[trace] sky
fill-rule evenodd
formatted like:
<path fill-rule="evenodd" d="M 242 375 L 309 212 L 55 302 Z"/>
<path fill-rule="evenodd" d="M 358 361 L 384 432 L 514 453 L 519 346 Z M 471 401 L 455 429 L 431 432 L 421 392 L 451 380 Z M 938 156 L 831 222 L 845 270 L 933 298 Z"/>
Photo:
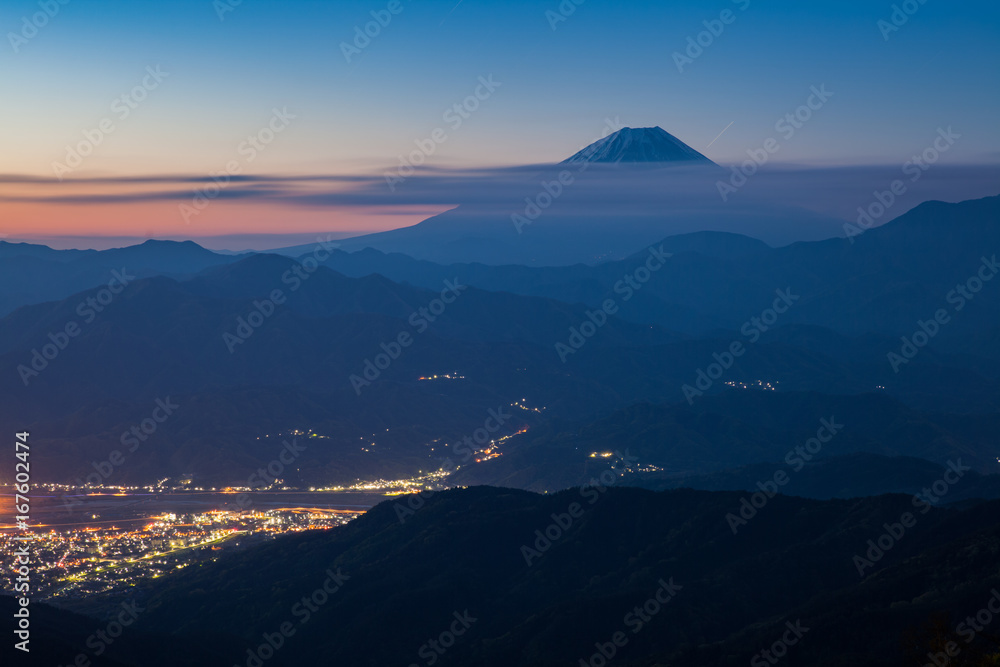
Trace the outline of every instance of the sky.
<path fill-rule="evenodd" d="M 292 0 L 30 1 L 4 0 L 0 16 L 0 234 L 96 248 L 103 242 L 80 237 L 204 239 L 212 246 L 274 247 L 276 238 L 306 238 L 327 231 L 342 236 L 408 225 L 454 206 L 460 198 L 407 196 L 417 188 L 400 187 L 412 167 L 452 173 L 560 161 L 615 127 L 662 127 L 721 165 L 740 162 L 772 136 L 782 143 L 767 168 L 899 165 L 928 146 L 942 127 L 962 136 L 941 159 L 942 166 L 1000 164 L 1000 69 L 1000 6 L 985 2 L 786 1 L 732 0 L 705 2 L 410 0 L 311 2 Z M 789 138 L 778 132 L 775 123 L 810 102 L 816 107 Z M 360 190 L 380 193 L 359 206 L 334 195 Z"/>

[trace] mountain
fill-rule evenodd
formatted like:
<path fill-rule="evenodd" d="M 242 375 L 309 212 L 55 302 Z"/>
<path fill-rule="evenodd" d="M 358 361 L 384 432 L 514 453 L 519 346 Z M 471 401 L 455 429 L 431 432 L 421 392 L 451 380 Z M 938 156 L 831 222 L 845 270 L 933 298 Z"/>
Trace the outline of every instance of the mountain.
<path fill-rule="evenodd" d="M 425 287 L 395 282 L 374 273 L 356 278 L 275 255 L 255 255 L 217 266 L 187 278 L 137 278 L 99 311 L 86 304 L 102 295 L 100 287 L 54 302 L 25 306 L 0 320 L 0 419 L 47 433 L 47 481 L 71 482 L 117 448 L 121 434 L 147 417 L 156 400 L 168 397 L 185 407 L 116 473 L 116 481 L 151 481 L 193 472 L 203 482 L 234 483 L 274 457 L 271 436 L 297 428 L 321 434 L 290 483 L 302 486 L 378 478 L 399 479 L 441 464 L 462 438 L 480 429 L 492 409 L 512 414 L 498 438 L 529 427 L 531 440 L 551 435 L 552 448 L 536 448 L 518 477 L 498 474 L 482 480 L 532 486 L 564 465 L 569 485 L 581 474 L 561 444 L 573 442 L 571 431 L 607 419 L 605 426 L 586 429 L 587 447 L 655 445 L 643 455 L 656 465 L 691 474 L 777 460 L 803 433 L 765 424 L 774 414 L 819 413 L 846 402 L 884 406 L 885 414 L 906 414 L 904 408 L 964 414 L 923 419 L 929 428 L 907 440 L 905 431 L 875 430 L 867 441 L 844 438 L 857 451 L 893 456 L 915 456 L 941 462 L 959 443 L 978 459 L 988 460 L 988 447 L 973 432 L 993 432 L 1000 387 L 983 331 L 997 330 L 995 308 L 973 315 L 973 306 L 991 303 L 985 290 L 961 316 L 975 326 L 955 323 L 897 375 L 886 361 L 886 353 L 900 343 L 879 318 L 871 318 L 873 333 L 853 337 L 816 325 L 771 325 L 755 344 L 737 328 L 751 302 L 764 309 L 775 300 L 770 249 L 748 240 L 686 237 L 671 248 L 709 251 L 677 253 L 660 270 L 691 307 L 715 309 L 738 329 L 713 329 L 694 338 L 632 319 L 628 306 L 657 289 L 658 273 L 629 299 L 611 288 L 644 261 L 641 256 L 611 268 L 579 266 L 541 271 L 534 288 L 545 291 L 550 278 L 563 283 L 570 272 L 580 292 L 567 292 L 575 303 L 465 286 L 451 305 L 439 300 L 449 283 L 467 284 L 458 274 L 443 274 Z M 747 349 L 686 410 L 686 388 L 737 340 Z M 763 381 L 780 389 L 763 395 L 744 389 L 741 400 L 714 401 L 712 397 L 738 383 L 757 387 Z M 582 303 L 596 293 L 614 299 L 615 313 Z M 877 312 L 903 312 L 890 289 Z M 741 262 L 756 262 L 763 279 L 734 272 Z M 524 456 L 512 448 L 491 466 Z M 375 447 L 359 446 L 358 440 L 380 434 Z M 902 256 L 895 264 L 897 281 L 907 274 Z M 633 410 L 624 424 L 613 421 L 620 410 Z M 402 333 L 410 337 L 406 349 L 394 349 Z M 80 329 L 71 339 L 62 334 L 71 323 Z M 812 255 L 809 243 L 787 250 Z M 429 271 L 435 266 L 408 260 L 410 266 Z M 823 264 L 813 259 L 804 265 L 820 272 Z M 662 406 L 643 413 L 637 402 Z M 277 289 L 283 303 L 267 305 Z M 469 265 L 486 276 L 494 268 Z M 795 392 L 817 392 L 808 402 Z M 717 285 L 732 279 L 730 294 Z M 457 373 L 457 379 L 422 380 Z M 724 465 L 707 467 L 715 455 Z M 880 289 L 871 276 L 866 288 Z M 954 349 L 939 349 L 942 338 Z"/>
<path fill-rule="evenodd" d="M 114 625 L 108 635 L 109 619 L 99 620 L 32 600 L 31 609 L 30 659 L 13 646 L 14 642 L 5 642 L 0 648 L 0 664 L 44 667 L 82 665 L 89 667 L 215 667 L 226 663 L 224 659 L 240 650 L 241 643 L 229 637 L 196 635 L 189 638 L 200 646 L 197 650 L 178 644 L 177 637 L 161 633 L 138 631 L 129 626 Z M 21 608 L 16 599 L 0 593 L 0 613 L 9 617 Z M 124 608 L 116 604 L 116 613 L 127 612 L 121 619 L 129 621 L 128 609 L 141 613 L 141 605 L 133 606 L 126 601 Z"/>
<path fill-rule="evenodd" d="M 939 614 L 959 620 L 983 607 L 1000 581 L 996 569 L 1000 546 L 997 502 L 973 504 L 965 509 L 916 508 L 907 496 L 821 501 L 780 496 L 769 499 L 734 533 L 726 516 L 739 512 L 742 493 L 679 491 L 660 492 L 594 486 L 546 495 L 482 487 L 388 500 L 343 528 L 288 537 L 202 565 L 190 567 L 140 592 L 144 611 L 131 631 L 172 634 L 196 656 L 198 643 L 183 640 L 192 633 L 231 638 L 232 650 L 220 664 L 246 664 L 247 655 L 288 620 L 295 632 L 269 658 L 267 665 L 325 664 L 331 655 L 350 665 L 425 664 L 426 652 L 438 665 L 520 665 L 531 667 L 584 662 L 621 630 L 615 665 L 744 665 L 787 632 L 786 622 L 805 628 L 805 639 L 788 649 L 790 664 L 898 666 L 909 649 L 925 657 L 932 637 L 920 631 Z M 869 546 L 909 511 L 915 520 L 882 551 L 872 552 Z M 436 651 L 427 643 L 451 627 L 457 636 L 445 641 L 446 651 Z M 993 646 L 981 639 L 962 648 L 967 658 Z M 875 559 L 859 572 L 856 556 Z M 313 598 L 308 616 L 303 602 Z"/>
<path fill-rule="evenodd" d="M 430 175 L 417 175 L 393 185 L 393 191 L 423 198 L 422 184 L 455 192 L 456 207 L 412 226 L 340 240 L 339 247 L 348 252 L 370 248 L 440 263 L 475 262 L 492 265 L 565 266 L 580 263 L 593 264 L 622 259 L 668 236 L 706 232 L 724 232 L 752 237 L 773 245 L 843 236 L 843 222 L 803 208 L 788 206 L 763 196 L 747 196 L 738 207 L 720 197 L 718 183 L 728 176 L 719 166 L 659 128 L 625 128 L 596 142 L 560 163 L 509 169 L 456 189 Z"/>
<path fill-rule="evenodd" d="M 144 271 L 161 275 L 178 276 L 194 274 L 209 268 L 237 261 L 247 254 L 233 255 L 216 253 L 206 249 L 191 241 L 164 241 L 152 239 L 138 245 L 101 251 L 94 256 L 112 264 L 132 265 Z"/>
<path fill-rule="evenodd" d="M 10 242 L 0 240 L 0 258 L 7 260 L 16 257 L 30 257 L 61 262 L 69 262 L 83 257 L 95 255 L 98 251 L 94 250 L 79 250 L 75 249 L 57 250 L 44 245 L 21 242 Z"/>
<path fill-rule="evenodd" d="M 959 454 L 987 473 L 996 455 L 980 434 L 993 432 L 1000 403 L 1000 292 L 988 281 L 897 374 L 886 356 L 948 301 L 946 293 L 978 271 L 984 248 L 1000 246 L 999 197 L 957 204 L 929 203 L 856 239 L 771 247 L 747 237 L 707 232 L 666 238 L 656 249 L 665 261 L 639 288 L 625 287 L 651 256 L 648 252 L 603 265 L 537 268 L 467 264 L 445 266 L 377 251 L 335 252 L 327 264 L 356 276 L 266 253 L 224 260 L 192 244 L 149 244 L 95 255 L 127 266 L 137 260 L 156 270 L 209 268 L 185 277 L 138 277 L 99 312 L 86 304 L 107 289 L 97 287 L 54 302 L 24 306 L 0 320 L 0 418 L 49 433 L 47 480 L 65 482 L 90 473 L 91 462 L 106 458 L 123 432 L 147 417 L 155 400 L 169 395 L 186 407 L 157 433 L 155 447 L 141 449 L 117 474 L 122 481 L 146 481 L 193 472 L 202 480 L 232 483 L 274 457 L 268 435 L 309 427 L 326 436 L 305 457 L 293 484 L 339 483 L 364 478 L 402 478 L 442 462 L 462 438 L 482 426 L 489 410 L 508 409 L 515 415 L 500 436 L 528 427 L 530 432 L 506 442 L 503 458 L 459 470 L 461 483 L 493 483 L 552 490 L 576 483 L 590 471 L 575 449 L 634 448 L 645 462 L 668 470 L 661 483 L 775 461 L 808 434 L 777 423 L 793 414 L 844 414 L 865 428 L 838 440 L 835 453 L 921 458 L 940 464 Z M 688 406 L 688 390 L 736 340 L 747 349 Z M 745 326 L 775 302 L 775 289 L 790 290 L 798 298 L 767 330 Z M 245 336 L 231 337 L 277 288 L 287 298 Z M 404 332 L 414 341 L 382 370 L 367 367 Z M 428 319 L 418 313 L 457 282 L 461 296 Z M 71 322 L 81 330 L 49 359 L 62 333 Z M 9 259 L 48 270 L 53 260 L 20 256 Z M 731 389 L 770 383 L 777 392 Z M 375 449 L 354 443 L 381 432 Z M 967 263 L 933 261 L 940 250 Z M 451 374 L 462 379 L 431 382 L 419 378 Z M 602 304 L 610 298 L 616 311 L 605 320 Z M 372 384 L 357 382 L 367 370 Z"/>
<path fill-rule="evenodd" d="M 543 408 L 572 416 L 632 399 L 629 378 L 614 376 L 611 367 L 569 375 L 551 346 L 587 319 L 586 309 L 557 302 L 456 286 L 455 294 L 442 284 L 436 292 L 394 283 L 377 275 L 353 280 L 322 267 L 311 274 L 292 259 L 260 254 L 183 281 L 160 277 L 135 280 L 98 313 L 78 309 L 101 290 L 80 293 L 60 302 L 24 307 L 2 319 L 0 330 L 0 417 L 35 425 L 47 419 L 49 474 L 63 482 L 91 473 L 90 464 L 119 446 L 119 437 L 167 396 L 183 407 L 158 431 L 154 446 L 141 448 L 116 475 L 116 480 L 149 480 L 193 471 L 202 480 L 237 481 L 274 457 L 271 435 L 307 427 L 324 436 L 310 448 L 294 484 L 341 482 L 384 475 L 397 479 L 440 464 L 452 443 L 482 427 L 491 410 L 507 414 L 501 436 L 537 422 Z M 610 318 L 590 345 L 595 354 L 610 347 L 642 349 L 677 339 L 668 332 Z M 46 347 L 59 340 L 70 322 L 79 328 L 53 356 Z M 377 447 L 357 447 L 358 439 L 380 433 Z M 428 381 L 419 378 L 456 373 L 461 379 Z M 278 289 L 283 303 L 268 302 Z M 531 408 L 513 406 L 527 397 Z M 442 295 L 453 302 L 439 310 Z M 379 355 L 394 355 L 386 365 Z"/>
<path fill-rule="evenodd" d="M 865 336 L 877 331 L 897 336 L 912 334 L 918 320 L 925 320 L 940 308 L 958 306 L 947 301 L 950 292 L 976 275 L 985 259 L 991 260 L 1000 244 L 1000 196 L 956 203 L 926 202 L 885 224 L 852 239 L 829 239 L 774 248 L 745 236 L 715 232 L 666 237 L 651 245 L 673 255 L 623 307 L 620 316 L 636 322 L 654 324 L 699 337 L 721 329 L 736 330 L 773 300 L 775 288 L 788 288 L 801 298 L 780 318 L 781 325 L 797 324 L 824 327 L 849 336 Z M 596 266 L 538 267 L 462 262 L 445 266 L 401 255 L 367 251 L 334 253 L 326 265 L 350 275 L 382 274 L 394 280 L 429 286 L 448 274 L 481 288 L 539 296 L 596 307 L 613 293 L 616 282 L 640 268 L 650 255 L 647 250 Z M 995 315 L 1000 307 L 1000 283 L 989 280 L 940 332 L 930 347 L 946 344 L 953 352 L 998 357 L 996 339 L 1000 325 Z M 942 253 L 956 261 L 941 262 Z"/>
<path fill-rule="evenodd" d="M 924 459 L 909 457 L 891 457 L 865 453 L 856 453 L 815 459 L 806 463 L 780 490 L 787 495 L 819 499 L 867 497 L 889 493 L 912 495 L 923 493 L 950 472 L 948 466 L 938 465 Z M 686 488 L 702 490 L 740 490 L 751 493 L 760 491 L 758 484 L 772 479 L 777 470 L 790 470 L 784 462 L 754 464 L 711 474 L 659 480 L 644 479 L 637 485 L 655 490 Z M 960 486 L 949 489 L 946 497 L 942 497 L 942 504 L 951 505 L 977 499 L 1000 499 L 1000 474 L 983 475 L 973 471 L 964 471 Z"/>
<path fill-rule="evenodd" d="M 118 274 L 140 278 L 160 275 L 175 277 L 189 276 L 208 268 L 236 261 L 242 257 L 214 253 L 190 241 L 181 242 L 150 240 L 138 245 L 101 251 L 91 250 L 55 250 L 46 246 L 0 241 L 0 302 L 0 317 L 22 306 L 62 299 L 81 290 L 106 284 Z"/>
<path fill-rule="evenodd" d="M 650 128 L 624 128 L 588 146 L 559 164 L 573 164 L 581 162 L 604 163 L 639 163 L 643 162 L 664 163 L 683 162 L 715 165 L 712 161 L 658 126 Z"/>
<path fill-rule="evenodd" d="M 918 458 L 937 470 L 955 460 L 980 473 L 997 473 L 996 448 L 988 434 L 1000 427 L 1000 414 L 965 420 L 912 410 L 883 394 L 836 396 L 818 393 L 729 390 L 719 395 L 707 396 L 693 404 L 633 405 L 591 423 L 539 427 L 512 440 L 499 458 L 457 471 L 451 483 L 468 486 L 485 484 L 551 492 L 585 483 L 627 453 L 637 460 L 630 467 L 647 471 L 635 475 L 636 483 L 653 489 L 686 486 L 715 490 L 747 488 L 784 470 L 795 482 L 795 494 L 823 497 L 834 479 L 842 489 L 856 488 L 865 495 L 911 490 L 915 480 L 926 479 L 928 467 L 911 473 L 912 464 L 899 457 Z M 806 464 L 853 456 L 855 461 L 876 462 L 885 476 L 872 480 L 871 471 L 834 465 L 824 471 L 810 471 L 813 480 L 798 479 Z M 826 424 L 838 426 L 827 443 L 804 455 L 797 451 Z M 1000 497 L 994 474 L 985 495 Z M 975 485 L 963 480 L 963 489 Z M 888 482 L 897 473 L 900 481 Z"/>

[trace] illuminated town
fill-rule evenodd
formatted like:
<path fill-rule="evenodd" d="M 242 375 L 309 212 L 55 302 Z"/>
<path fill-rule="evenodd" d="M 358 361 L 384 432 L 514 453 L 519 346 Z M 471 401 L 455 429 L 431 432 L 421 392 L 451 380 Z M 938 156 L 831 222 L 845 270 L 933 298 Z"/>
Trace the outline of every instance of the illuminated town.
<path fill-rule="evenodd" d="M 33 589 L 37 600 L 66 599 L 127 589 L 146 579 L 160 577 L 200 561 L 217 559 L 224 551 L 269 539 L 281 534 L 329 528 L 346 523 L 363 511 L 308 508 L 281 508 L 283 509 L 225 511 L 217 510 L 187 514 L 166 513 L 145 518 L 102 520 L 99 515 L 89 515 L 83 524 L 34 525 L 28 533 L 12 531 L 8 525 L 0 536 L 0 553 L 12 554 L 20 543 L 14 539 L 30 536 L 30 549 L 33 559 Z M 0 582 L 4 590 L 13 590 L 16 575 L 12 564 L 6 558 Z"/>
<path fill-rule="evenodd" d="M 188 479 L 137 486 L 78 486 L 42 483 L 34 487 L 34 514 L 26 532 L 20 529 L 6 513 L 0 518 L 0 590 L 13 591 L 17 575 L 14 554 L 26 536 L 32 556 L 32 589 L 35 600 L 65 601 L 97 594 L 113 594 L 206 560 L 214 560 L 231 551 L 290 533 L 329 529 L 349 522 L 383 497 L 447 488 L 447 477 L 459 467 L 443 460 L 440 468 L 403 479 L 358 480 L 355 484 L 303 489 L 290 488 L 278 480 L 264 488 L 241 487 L 205 488 L 192 485 Z M 499 443 L 514 436 L 504 436 L 476 452 L 476 462 L 500 456 Z M 143 510 L 147 503 L 157 507 L 200 507 L 187 512 Z M 332 504 L 353 503 L 347 507 L 316 507 L 317 502 Z M 10 487 L 0 487 L 0 495 L 12 496 Z"/>
<path fill-rule="evenodd" d="M 64 603 L 98 594 L 115 594 L 198 563 L 215 560 L 233 551 L 289 533 L 328 529 L 348 523 L 385 497 L 449 488 L 448 477 L 462 466 L 494 459 L 502 455 L 501 446 L 529 429 L 524 426 L 516 432 L 492 438 L 475 447 L 462 450 L 438 439 L 427 444 L 435 463 L 408 478 L 357 480 L 353 483 L 295 488 L 278 477 L 255 484 L 214 487 L 195 484 L 193 475 L 182 475 L 140 485 L 113 485 L 40 483 L 32 487 L 32 515 L 24 531 L 5 510 L 0 513 L 0 590 L 14 591 L 17 575 L 14 553 L 27 542 L 31 554 L 33 599 Z M 312 440 L 329 438 L 310 429 L 292 429 L 260 438 L 304 437 Z M 376 447 L 375 433 L 360 440 L 363 452 Z M 523 400 L 510 405 L 523 411 L 540 412 L 545 408 L 530 408 Z M 13 488 L 0 486 L 0 495 L 13 497 Z M 425 379 L 460 379 L 456 374 Z"/>

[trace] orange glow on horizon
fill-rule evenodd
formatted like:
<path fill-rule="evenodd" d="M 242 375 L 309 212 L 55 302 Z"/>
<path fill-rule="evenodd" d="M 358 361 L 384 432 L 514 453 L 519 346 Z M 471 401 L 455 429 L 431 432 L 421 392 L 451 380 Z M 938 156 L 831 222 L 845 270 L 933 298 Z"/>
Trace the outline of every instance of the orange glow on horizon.
<path fill-rule="evenodd" d="M 0 202 L 0 237 L 37 239 L 42 244 L 47 238 L 70 237 L 125 237 L 198 239 L 219 236 L 258 234 L 275 235 L 340 233 L 344 236 L 370 233 L 412 225 L 450 208 L 442 206 L 420 208 L 409 206 L 404 210 L 394 211 L 385 208 L 337 207 L 313 208 L 231 200 L 213 201 L 186 224 L 178 205 L 189 201 L 177 200 L 134 203 L 104 203 L 74 204 L 39 202 Z M 233 246 L 234 251 L 248 248 Z M 277 246 L 295 244 L 278 242 Z"/>

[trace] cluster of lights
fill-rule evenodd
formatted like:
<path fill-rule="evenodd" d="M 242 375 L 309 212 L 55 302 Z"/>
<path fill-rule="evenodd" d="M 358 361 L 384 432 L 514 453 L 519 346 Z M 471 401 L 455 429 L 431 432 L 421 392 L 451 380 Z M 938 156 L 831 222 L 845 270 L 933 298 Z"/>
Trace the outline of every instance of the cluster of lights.
<path fill-rule="evenodd" d="M 310 487 L 309 491 L 330 492 L 377 492 L 386 495 L 396 495 L 415 492 L 439 486 L 451 472 L 441 469 L 431 472 L 418 471 L 417 477 L 389 480 L 380 478 L 375 480 L 360 480 L 348 486 Z"/>
<path fill-rule="evenodd" d="M 271 539 L 280 534 L 330 528 L 345 523 L 361 513 L 360 511 L 292 507 L 262 511 L 232 511 L 220 510 L 191 514 L 164 513 L 156 516 L 104 521 L 97 515 L 90 515 L 94 521 L 62 530 L 52 526 L 37 526 L 30 534 L 37 600 L 63 599 L 131 588 L 150 578 L 158 578 L 196 562 L 215 559 L 232 539 L 256 535 Z M 8 564 L 0 570 L 0 587 L 12 591 L 17 574 L 14 552 L 21 545 L 15 538 L 23 535 L 12 532 L 0 532 L 0 553 Z"/>
<path fill-rule="evenodd" d="M 755 382 L 745 383 L 741 381 L 726 381 L 725 384 L 731 387 L 742 389 L 758 389 L 768 391 L 776 391 L 778 381 L 768 381 L 758 380 Z"/>
<path fill-rule="evenodd" d="M 522 398 L 520 401 L 516 401 L 510 405 L 512 406 L 529 412 L 541 413 L 546 410 L 545 406 L 539 407 L 529 407 L 526 403 L 526 399 Z"/>
<path fill-rule="evenodd" d="M 422 376 L 418 377 L 418 381 L 447 380 L 452 380 L 465 379 L 465 376 L 460 374 L 457 371 L 446 374 L 437 374 L 426 376 Z"/>

